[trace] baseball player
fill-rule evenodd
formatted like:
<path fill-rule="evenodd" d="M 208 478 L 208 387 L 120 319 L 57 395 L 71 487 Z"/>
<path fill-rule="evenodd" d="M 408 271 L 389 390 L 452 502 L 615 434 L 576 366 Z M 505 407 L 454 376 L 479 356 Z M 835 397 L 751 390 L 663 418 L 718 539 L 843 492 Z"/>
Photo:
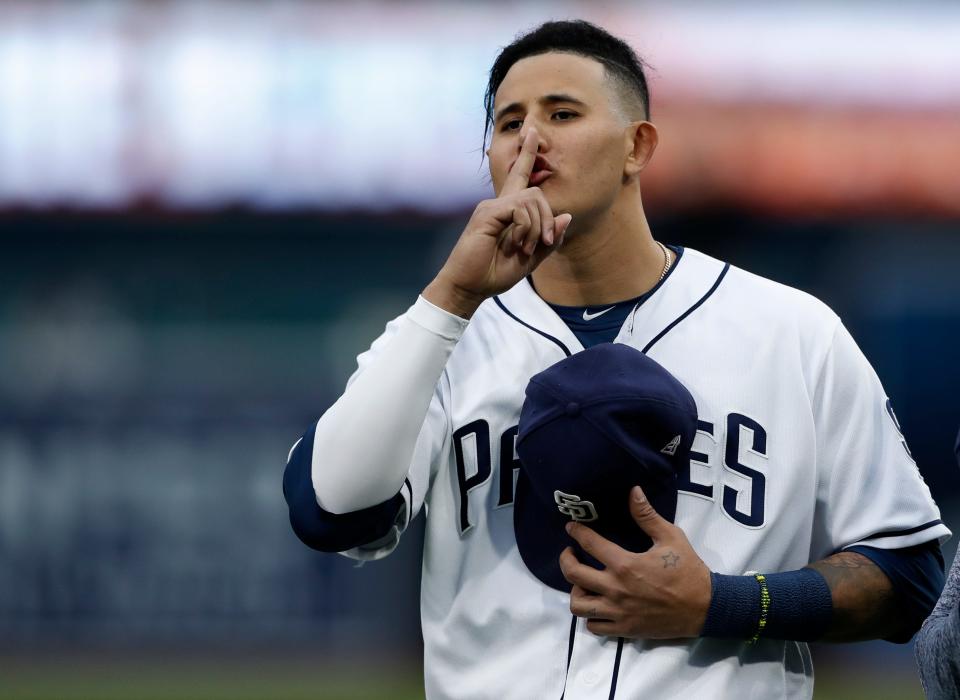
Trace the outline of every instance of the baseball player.
<path fill-rule="evenodd" d="M 368 561 L 386 556 L 421 509 L 426 513 L 421 598 L 426 693 L 429 698 L 810 698 L 813 674 L 807 640 L 909 639 L 936 601 L 943 575 L 938 541 L 950 536 L 909 452 L 882 385 L 837 316 L 816 299 L 695 251 L 656 241 L 644 215 L 639 178 L 658 145 L 642 65 L 627 44 L 587 22 L 548 22 L 505 47 L 492 66 L 487 94 L 489 162 L 495 197 L 479 203 L 443 267 L 417 300 L 363 353 L 343 395 L 291 449 L 283 479 L 293 529 L 307 545 Z M 678 471 L 675 523 L 660 518 L 638 488 L 621 495 L 654 545 L 643 553 L 626 551 L 579 522 L 570 523 L 570 541 L 606 568 L 598 570 L 564 550 L 559 562 L 570 593 L 546 585 L 527 568 L 517 550 L 514 517 L 518 422 L 529 378 L 568 357 L 602 343 L 623 343 L 647 355 L 689 390 L 697 409 L 696 428 Z"/>

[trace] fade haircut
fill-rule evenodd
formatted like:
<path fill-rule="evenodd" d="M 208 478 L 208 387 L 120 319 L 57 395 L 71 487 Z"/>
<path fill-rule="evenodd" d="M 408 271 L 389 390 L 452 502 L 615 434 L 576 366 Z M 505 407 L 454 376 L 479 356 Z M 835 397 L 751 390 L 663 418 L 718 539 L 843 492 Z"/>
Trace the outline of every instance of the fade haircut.
<path fill-rule="evenodd" d="M 552 52 L 570 53 L 593 59 L 602 64 L 630 118 L 650 119 L 648 86 L 644 71 L 644 63 L 627 43 L 595 25 L 583 20 L 549 21 L 525 34 L 519 36 L 501 51 L 491 67 L 484 99 L 486 117 L 484 136 L 484 148 L 494 124 L 494 102 L 496 93 L 510 68 L 521 59 Z"/>

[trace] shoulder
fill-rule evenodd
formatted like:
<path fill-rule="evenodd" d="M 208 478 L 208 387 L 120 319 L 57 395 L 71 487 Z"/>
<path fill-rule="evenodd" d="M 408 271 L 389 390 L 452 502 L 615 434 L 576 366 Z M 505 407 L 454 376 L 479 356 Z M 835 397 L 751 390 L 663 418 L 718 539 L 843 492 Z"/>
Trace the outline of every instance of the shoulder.
<path fill-rule="evenodd" d="M 735 299 L 747 306 L 765 314 L 778 316 L 797 315 L 805 322 L 821 322 L 829 324 L 836 323 L 839 319 L 830 307 L 812 294 L 762 276 L 729 263 L 729 269 L 722 284 L 723 290 L 731 299 Z M 718 266 L 725 263 L 700 252 L 689 248 L 684 251 L 684 257 L 689 256 L 690 260 L 699 264 L 709 261 Z"/>
<path fill-rule="evenodd" d="M 840 322 L 838 315 L 825 303 L 812 294 L 716 259 L 693 249 L 686 248 L 683 257 L 696 266 L 719 268 L 727 267 L 725 276 L 715 292 L 725 311 L 772 330 L 793 332 L 808 336 L 825 336 L 829 339 Z"/>

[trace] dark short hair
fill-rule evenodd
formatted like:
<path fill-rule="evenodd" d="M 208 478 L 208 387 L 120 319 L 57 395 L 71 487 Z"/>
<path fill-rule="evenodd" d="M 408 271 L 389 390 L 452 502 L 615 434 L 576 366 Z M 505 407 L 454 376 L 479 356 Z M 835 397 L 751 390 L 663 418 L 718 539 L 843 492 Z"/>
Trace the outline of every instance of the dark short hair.
<path fill-rule="evenodd" d="M 510 68 L 521 59 L 550 52 L 572 53 L 596 60 L 602 64 L 611 78 L 635 97 L 642 106 L 644 120 L 650 118 L 648 85 L 644 72 L 644 63 L 627 43 L 592 23 L 582 20 L 546 22 L 530 32 L 520 35 L 500 52 L 491 68 L 484 99 L 486 116 L 483 146 L 493 126 L 495 95 Z"/>

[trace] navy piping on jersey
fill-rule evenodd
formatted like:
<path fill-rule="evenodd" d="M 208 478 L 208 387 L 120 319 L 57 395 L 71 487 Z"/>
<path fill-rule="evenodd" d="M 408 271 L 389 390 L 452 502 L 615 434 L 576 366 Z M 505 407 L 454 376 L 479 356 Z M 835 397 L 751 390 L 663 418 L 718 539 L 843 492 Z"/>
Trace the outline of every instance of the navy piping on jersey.
<path fill-rule="evenodd" d="M 717 289 L 730 268 L 730 264 L 726 263 L 723 269 L 712 286 L 703 297 L 677 318 L 666 327 L 643 348 L 642 352 L 647 353 L 653 346 L 657 342 L 682 321 L 706 301 Z"/>
<path fill-rule="evenodd" d="M 624 642 L 624 637 L 618 637 L 618 643 L 612 677 L 610 691 L 608 698 L 608 700 L 614 700 L 616 692 L 618 676 L 623 648 Z"/>
<path fill-rule="evenodd" d="M 544 337 L 557 345 L 564 353 L 566 357 L 570 357 L 572 353 L 559 339 L 523 321 L 507 309 L 497 295 L 493 297 L 496 304 L 510 317 L 522 325 Z"/>
<path fill-rule="evenodd" d="M 568 648 L 567 663 L 565 673 L 563 693 L 561 695 L 560 700 L 564 700 L 567 679 L 569 671 L 576 634 L 577 623 L 578 619 L 576 615 L 572 615 L 570 631 L 569 635 Z"/>
<path fill-rule="evenodd" d="M 876 533 L 862 539 L 862 541 L 908 535 L 942 524 L 942 520 L 938 519 L 927 522 L 921 525 L 910 528 L 899 530 L 890 530 Z"/>

